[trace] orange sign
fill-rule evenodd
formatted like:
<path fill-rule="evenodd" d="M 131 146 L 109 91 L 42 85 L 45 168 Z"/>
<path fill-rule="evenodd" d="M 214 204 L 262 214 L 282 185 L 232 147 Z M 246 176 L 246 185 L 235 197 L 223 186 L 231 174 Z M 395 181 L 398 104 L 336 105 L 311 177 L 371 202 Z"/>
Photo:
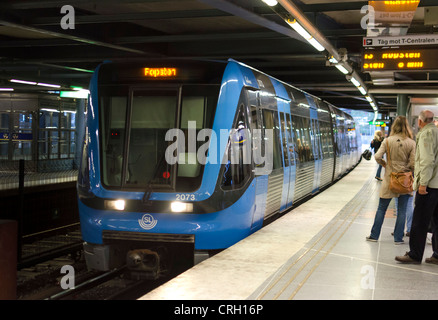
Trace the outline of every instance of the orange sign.
<path fill-rule="evenodd" d="M 148 67 L 144 68 L 144 76 L 152 78 L 169 78 L 176 77 L 177 75 L 177 68 L 166 67 L 156 68 L 146 68 Z"/>

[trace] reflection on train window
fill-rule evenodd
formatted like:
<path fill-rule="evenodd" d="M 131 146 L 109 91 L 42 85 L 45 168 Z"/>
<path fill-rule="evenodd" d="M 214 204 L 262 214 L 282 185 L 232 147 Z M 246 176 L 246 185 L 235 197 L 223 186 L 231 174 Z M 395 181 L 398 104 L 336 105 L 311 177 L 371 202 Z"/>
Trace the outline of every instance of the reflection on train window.
<path fill-rule="evenodd" d="M 242 105 L 239 109 L 233 128 L 231 132 L 227 147 L 226 156 L 227 158 L 224 167 L 222 179 L 222 187 L 224 190 L 235 189 L 242 187 L 250 176 L 251 174 L 251 141 L 249 138 L 250 133 L 248 120 L 244 106 Z"/>
<path fill-rule="evenodd" d="M 198 156 L 205 160 L 208 154 L 208 148 L 204 145 L 209 143 L 208 138 L 197 140 L 199 132 L 203 129 L 212 129 L 219 91 L 219 87 L 215 85 L 184 85 L 182 88 L 182 99 L 180 127 L 184 134 L 185 142 L 184 150 L 179 152 L 178 157 L 178 169 L 176 187 L 177 191 L 192 191 L 198 188 L 201 183 L 203 168 L 203 164 L 199 162 Z M 204 152 L 202 155 L 197 153 Z"/>
<path fill-rule="evenodd" d="M 282 139 L 283 155 L 285 166 L 286 167 L 290 166 L 289 155 L 288 136 L 290 136 L 289 132 L 288 131 L 286 120 L 286 114 L 282 112 L 280 112 L 280 119 L 281 127 Z"/>
<path fill-rule="evenodd" d="M 313 143 L 314 156 L 314 160 L 321 159 L 322 159 L 321 141 L 319 125 L 318 121 L 314 119 L 310 119 L 311 126 L 311 130 L 310 132 Z"/>
<path fill-rule="evenodd" d="M 328 122 L 320 121 L 321 139 L 323 158 L 325 159 L 333 157 L 333 148 L 332 135 L 331 124 Z"/>
<path fill-rule="evenodd" d="M 213 118 L 217 102 L 219 86 L 185 86 L 181 88 L 157 89 L 137 89 L 132 91 L 131 105 L 128 109 L 128 97 L 129 87 L 122 88 L 102 87 L 100 100 L 102 117 L 102 153 L 103 181 L 105 185 L 116 187 L 124 187 L 145 188 L 151 186 L 173 186 L 175 181 L 176 191 L 192 191 L 200 185 L 203 167 L 199 164 L 197 154 L 198 148 L 209 141 L 196 141 L 199 131 L 206 128 L 212 128 Z M 184 149 L 178 145 L 178 154 L 174 154 L 178 161 L 178 165 L 174 166 L 168 163 L 165 156 L 166 149 L 176 141 L 166 141 L 165 136 L 169 129 L 181 129 L 184 137 L 178 136 L 183 142 Z M 127 134 L 127 114 L 130 114 L 130 132 Z M 181 110 L 178 111 L 178 96 L 181 96 Z M 129 144 L 125 146 L 126 135 L 129 136 Z M 181 121 L 176 122 L 178 113 Z M 122 176 L 123 168 L 127 169 Z"/>
<path fill-rule="evenodd" d="M 293 116 L 293 123 L 295 143 L 296 143 L 297 149 L 296 151 L 298 160 L 302 163 L 309 161 L 313 161 L 314 157 L 311 145 L 310 134 L 310 119 L 297 116 Z"/>
<path fill-rule="evenodd" d="M 110 186 L 121 186 L 121 177 L 124 149 L 125 131 L 127 100 L 127 93 L 126 96 L 108 96 L 102 97 L 100 102 L 101 106 L 102 120 L 101 126 L 102 152 L 103 184 Z"/>
<path fill-rule="evenodd" d="M 166 132 L 170 129 L 175 128 L 175 119 L 178 96 L 178 90 L 157 90 L 142 90 L 134 91 L 132 99 L 131 122 L 129 140 L 129 148 L 125 178 L 125 182 L 127 186 L 131 185 L 137 187 L 152 184 L 170 185 L 171 181 L 171 166 L 165 161 L 165 151 L 169 144 L 165 139 Z"/>
<path fill-rule="evenodd" d="M 293 132 L 292 123 L 290 119 L 291 117 L 291 115 L 286 114 L 286 124 L 287 124 L 286 128 L 287 148 L 288 148 L 290 165 L 295 165 L 295 153 L 293 137 Z"/>
<path fill-rule="evenodd" d="M 265 147 L 264 132 L 261 125 L 262 113 L 262 109 L 252 105 L 250 106 L 251 120 L 252 140 L 252 144 L 254 160 L 254 165 L 259 168 L 264 167 L 265 163 L 258 163 L 258 157 L 264 157 L 265 153 Z M 260 134 L 256 134 L 256 132 L 260 132 Z M 259 130 L 261 131 L 254 131 Z"/>
<path fill-rule="evenodd" d="M 271 143 L 273 148 L 273 153 L 272 158 L 273 164 L 272 169 L 274 170 L 282 167 L 283 165 L 281 156 L 280 141 L 280 129 L 279 124 L 278 113 L 271 110 L 263 109 L 263 125 L 265 130 L 272 130 L 273 134 L 273 141 L 269 141 L 267 137 L 265 136 L 266 143 Z M 269 159 L 269 155 L 267 158 Z"/>

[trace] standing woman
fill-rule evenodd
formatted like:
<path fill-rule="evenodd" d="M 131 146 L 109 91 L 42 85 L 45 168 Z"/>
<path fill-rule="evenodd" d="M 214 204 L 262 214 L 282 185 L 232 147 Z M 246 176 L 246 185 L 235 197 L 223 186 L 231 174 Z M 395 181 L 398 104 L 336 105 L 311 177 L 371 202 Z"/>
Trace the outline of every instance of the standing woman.
<path fill-rule="evenodd" d="M 398 116 L 393 123 L 391 130 L 390 135 L 381 146 L 375 156 L 376 161 L 385 168 L 385 172 L 383 182 L 381 186 L 379 204 L 370 236 L 365 239 L 369 241 L 378 241 L 387 208 L 392 198 L 398 198 L 397 217 L 394 232 L 394 240 L 395 244 L 400 244 L 404 243 L 403 239 L 407 206 L 410 194 L 403 195 L 392 192 L 389 188 L 391 172 L 405 172 L 409 171 L 413 172 L 415 161 L 415 149 L 416 145 L 413 139 L 413 134 L 405 116 Z M 383 160 L 383 155 L 388 152 L 388 147 L 390 156 L 390 165 Z"/>
<path fill-rule="evenodd" d="M 384 136 L 382 131 L 378 130 L 379 131 L 375 131 L 374 137 L 370 144 L 371 148 L 373 149 L 375 154 L 377 153 L 384 139 Z M 379 165 L 375 178 L 380 181 L 382 181 L 381 176 L 382 165 L 379 164 Z"/>

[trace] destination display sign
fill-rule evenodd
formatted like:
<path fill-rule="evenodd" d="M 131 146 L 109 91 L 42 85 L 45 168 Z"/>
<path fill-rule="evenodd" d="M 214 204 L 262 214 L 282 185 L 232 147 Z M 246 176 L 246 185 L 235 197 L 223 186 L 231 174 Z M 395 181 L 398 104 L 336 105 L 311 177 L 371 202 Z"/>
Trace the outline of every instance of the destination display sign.
<path fill-rule="evenodd" d="M 379 47 L 402 46 L 415 46 L 422 45 L 420 46 L 429 45 L 438 45 L 438 34 L 427 34 L 423 35 L 413 35 L 385 37 L 363 37 L 363 47 Z"/>
<path fill-rule="evenodd" d="M 362 57 L 362 72 L 381 71 L 406 71 L 410 70 L 414 71 L 423 70 L 433 70 L 438 69 L 438 59 L 436 59 L 438 52 L 437 47 L 432 49 L 413 49 L 405 50 L 407 49 L 388 50 L 382 49 L 364 50 Z"/>

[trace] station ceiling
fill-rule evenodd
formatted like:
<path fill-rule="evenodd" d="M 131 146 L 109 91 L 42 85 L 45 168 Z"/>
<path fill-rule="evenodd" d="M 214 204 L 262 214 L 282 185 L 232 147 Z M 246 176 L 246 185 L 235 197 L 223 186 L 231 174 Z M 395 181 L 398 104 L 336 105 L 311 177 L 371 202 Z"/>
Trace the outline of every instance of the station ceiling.
<path fill-rule="evenodd" d="M 8 82 L 12 78 L 38 82 L 60 84 L 64 87 L 75 86 L 87 87 L 93 70 L 103 60 L 145 60 L 158 57 L 178 57 L 223 60 L 233 58 L 324 99 L 339 107 L 361 110 L 372 111 L 370 104 L 351 82 L 337 68 L 327 65 L 328 51 L 319 52 L 293 30 L 285 21 L 285 17 L 294 18 L 280 3 L 271 8 L 260 0 L 65 0 L 31 0 L 27 1 L 3 0 L 0 4 L 0 87 L 13 87 L 16 92 L 38 90 L 43 88 Z M 361 72 L 363 39 L 368 33 L 361 25 L 364 15 L 360 10 L 370 2 L 355 0 L 287 0 L 295 5 L 329 43 L 336 48 L 359 75 L 378 104 L 380 112 L 386 113 L 396 110 L 398 93 L 424 96 L 425 89 L 432 91 L 438 88 L 438 73 L 432 70 L 417 72 L 394 72 L 378 75 Z M 436 30 L 435 24 L 427 21 L 424 16 L 438 6 L 437 0 L 421 0 L 406 33 L 433 34 Z M 63 29 L 62 20 L 71 27 L 72 20 L 66 20 L 67 14 L 72 14 L 65 5 L 71 6 L 74 10 L 74 29 Z M 393 80 L 389 83 L 375 81 L 383 78 Z"/>

